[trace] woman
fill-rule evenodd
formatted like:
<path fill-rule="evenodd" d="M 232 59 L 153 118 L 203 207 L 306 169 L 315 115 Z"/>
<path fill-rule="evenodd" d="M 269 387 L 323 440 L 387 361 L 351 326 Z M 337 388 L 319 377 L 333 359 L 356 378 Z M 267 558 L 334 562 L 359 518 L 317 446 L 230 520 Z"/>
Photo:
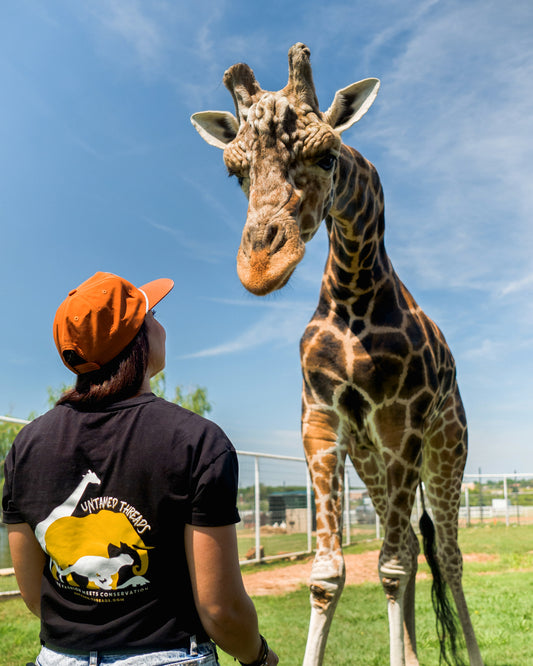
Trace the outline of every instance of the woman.
<path fill-rule="evenodd" d="M 111 664 L 153 666 L 167 664 L 218 664 L 214 643 L 244 664 L 275 665 L 279 660 L 259 633 L 256 611 L 243 586 L 239 567 L 235 524 L 240 519 L 236 508 L 237 460 L 233 446 L 216 424 L 151 394 L 150 379 L 165 366 L 165 331 L 151 309 L 173 288 L 173 281 L 161 278 L 139 288 L 111 273 L 98 273 L 70 293 L 58 309 L 54 321 L 54 340 L 64 364 L 77 375 L 76 386 L 64 394 L 53 409 L 23 428 L 6 458 L 3 521 L 8 524 L 10 548 L 18 584 L 28 608 L 41 618 L 41 650 L 36 662 L 38 666 Z"/>

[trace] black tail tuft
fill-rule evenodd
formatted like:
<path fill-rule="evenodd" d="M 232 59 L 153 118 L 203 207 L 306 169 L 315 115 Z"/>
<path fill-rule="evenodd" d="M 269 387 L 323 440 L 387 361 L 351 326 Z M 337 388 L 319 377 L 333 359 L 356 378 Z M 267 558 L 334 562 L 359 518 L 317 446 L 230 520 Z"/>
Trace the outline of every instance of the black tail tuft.
<path fill-rule="evenodd" d="M 425 507 L 419 522 L 420 531 L 423 538 L 423 545 L 424 553 L 432 574 L 433 580 L 431 596 L 433 605 L 436 615 L 436 628 L 440 646 L 440 663 L 444 662 L 449 666 L 464 666 L 464 662 L 460 658 L 457 652 L 459 647 L 458 632 L 458 620 L 455 610 L 450 601 L 447 585 L 442 575 L 436 556 L 435 527 Z"/>

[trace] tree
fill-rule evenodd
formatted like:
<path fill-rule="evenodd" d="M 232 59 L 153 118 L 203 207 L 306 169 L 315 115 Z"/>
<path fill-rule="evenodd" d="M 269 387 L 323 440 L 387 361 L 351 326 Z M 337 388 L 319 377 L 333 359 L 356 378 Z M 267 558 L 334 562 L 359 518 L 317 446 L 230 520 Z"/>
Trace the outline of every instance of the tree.
<path fill-rule="evenodd" d="M 12 422 L 0 421 L 0 493 L 2 493 L 4 481 L 4 467 L 3 463 L 8 451 L 10 448 L 16 436 L 23 426 L 23 424 L 13 423 Z M 35 413 L 29 416 L 28 421 L 35 417 Z"/>
<path fill-rule="evenodd" d="M 206 388 L 197 386 L 193 389 L 186 391 L 178 384 L 175 388 L 175 393 L 174 398 L 170 401 L 181 406 L 202 416 L 204 416 L 212 410 L 212 406 L 208 399 Z M 164 371 L 160 371 L 155 377 L 151 379 L 151 389 L 154 394 L 158 396 L 166 399 L 166 375 Z"/>
<path fill-rule="evenodd" d="M 208 399 L 206 388 L 197 386 L 192 389 L 186 390 L 181 386 L 177 384 L 174 397 L 171 401 L 202 416 L 206 415 L 212 410 L 212 406 Z M 0 491 L 3 484 L 3 461 L 17 434 L 24 425 L 20 424 L 0 421 Z M 166 399 L 166 376 L 164 370 L 151 379 L 151 389 L 155 395 Z M 47 387 L 47 405 L 52 408 L 63 393 L 72 387 L 65 383 L 57 388 Z M 28 420 L 35 418 L 37 414 L 31 413 Z"/>
<path fill-rule="evenodd" d="M 200 415 L 204 416 L 212 410 L 212 406 L 208 399 L 206 388 L 197 386 L 192 389 L 186 390 L 178 384 L 175 388 L 174 398 L 170 399 L 166 395 L 167 388 L 166 375 L 163 370 L 151 379 L 150 384 L 152 392 L 157 396 L 168 400 Z M 59 388 L 55 389 L 51 387 L 47 387 L 48 399 L 48 407 L 53 407 L 61 395 L 72 386 L 63 383 Z"/>
<path fill-rule="evenodd" d="M 66 391 L 71 389 L 73 386 L 65 383 L 63 383 L 57 388 L 47 387 L 47 403 L 49 408 L 53 408 L 58 400 Z"/>
<path fill-rule="evenodd" d="M 15 437 L 23 426 L 22 424 L 0 421 L 0 460 L 3 461 Z"/>

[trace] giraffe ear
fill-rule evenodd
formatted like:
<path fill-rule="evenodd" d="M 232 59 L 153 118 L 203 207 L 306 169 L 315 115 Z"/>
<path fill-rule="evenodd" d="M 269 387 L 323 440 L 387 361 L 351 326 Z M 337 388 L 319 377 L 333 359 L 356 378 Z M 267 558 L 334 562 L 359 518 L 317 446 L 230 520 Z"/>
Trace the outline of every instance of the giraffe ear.
<path fill-rule="evenodd" d="M 324 114 L 324 120 L 330 124 L 332 128 L 341 133 L 350 127 L 362 117 L 368 110 L 376 98 L 380 85 L 380 80 L 373 78 L 369 78 L 358 82 L 338 91 L 335 95 L 333 102 L 329 109 Z"/>
<path fill-rule="evenodd" d="M 239 128 L 239 124 L 235 116 L 229 112 L 219 111 L 206 111 L 196 113 L 191 116 L 191 122 L 195 128 L 206 142 L 218 148 L 223 149 L 234 139 L 237 134 Z"/>

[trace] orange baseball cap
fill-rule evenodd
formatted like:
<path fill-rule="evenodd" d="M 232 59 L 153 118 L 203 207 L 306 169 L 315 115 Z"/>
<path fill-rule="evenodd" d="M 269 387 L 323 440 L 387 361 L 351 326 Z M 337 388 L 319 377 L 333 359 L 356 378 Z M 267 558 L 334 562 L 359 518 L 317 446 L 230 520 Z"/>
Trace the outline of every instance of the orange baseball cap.
<path fill-rule="evenodd" d="M 70 370 L 77 374 L 82 374 L 99 369 L 117 356 L 133 339 L 141 327 L 148 312 L 172 290 L 174 283 L 171 279 L 163 278 L 150 282 L 138 288 L 126 280 L 111 273 L 98 272 L 78 287 L 70 291 L 67 297 L 59 307 L 54 318 L 53 331 L 56 346 L 63 362 Z M 74 352 L 81 359 L 79 363 L 70 365 L 71 355 L 64 353 L 68 351 Z"/>

